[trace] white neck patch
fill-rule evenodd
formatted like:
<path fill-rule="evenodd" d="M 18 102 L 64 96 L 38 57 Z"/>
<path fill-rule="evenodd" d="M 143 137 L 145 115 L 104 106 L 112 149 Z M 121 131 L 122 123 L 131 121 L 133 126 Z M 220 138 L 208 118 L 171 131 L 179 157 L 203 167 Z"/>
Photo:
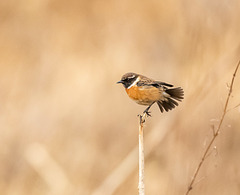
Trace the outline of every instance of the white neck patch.
<path fill-rule="evenodd" d="M 137 78 L 127 89 L 129 89 L 137 83 L 140 79 L 139 75 Z"/>

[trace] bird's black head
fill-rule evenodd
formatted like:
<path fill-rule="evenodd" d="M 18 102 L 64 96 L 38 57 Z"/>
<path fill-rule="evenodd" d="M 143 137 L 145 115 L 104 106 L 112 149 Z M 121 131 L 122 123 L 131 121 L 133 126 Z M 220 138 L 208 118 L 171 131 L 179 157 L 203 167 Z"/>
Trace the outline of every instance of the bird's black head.
<path fill-rule="evenodd" d="M 124 74 L 119 82 L 116 82 L 118 83 L 116 84 L 121 83 L 123 84 L 125 88 L 127 88 L 132 85 L 135 80 L 136 82 L 136 78 L 137 79 L 139 75 L 135 73 L 130 73 L 132 72 Z"/>

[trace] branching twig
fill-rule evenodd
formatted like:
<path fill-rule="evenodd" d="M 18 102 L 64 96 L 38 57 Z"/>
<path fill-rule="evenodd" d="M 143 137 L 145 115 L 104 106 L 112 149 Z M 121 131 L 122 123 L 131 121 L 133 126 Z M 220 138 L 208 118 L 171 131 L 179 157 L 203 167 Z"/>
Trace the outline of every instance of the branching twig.
<path fill-rule="evenodd" d="M 144 176 L 144 150 L 143 133 L 143 124 L 145 123 L 146 113 L 142 114 L 144 115 L 139 115 L 140 120 L 139 127 L 139 182 L 138 187 L 139 191 L 139 195 L 144 195 L 145 193 Z"/>
<path fill-rule="evenodd" d="M 229 89 L 229 91 L 224 108 L 223 113 L 218 126 L 216 130 L 215 132 L 214 130 L 213 136 L 210 142 L 204 152 L 195 172 L 188 187 L 187 192 L 184 194 L 186 195 L 190 194 L 189 193 L 192 189 L 195 182 L 197 176 L 198 176 L 200 169 L 201 168 L 203 163 L 208 155 L 209 151 L 218 135 L 219 135 L 220 129 L 222 125 L 224 118 L 227 112 L 228 103 L 232 92 L 234 80 L 235 80 L 236 74 L 238 70 L 240 63 L 240 61 L 239 61 L 234 72 L 231 83 Z"/>

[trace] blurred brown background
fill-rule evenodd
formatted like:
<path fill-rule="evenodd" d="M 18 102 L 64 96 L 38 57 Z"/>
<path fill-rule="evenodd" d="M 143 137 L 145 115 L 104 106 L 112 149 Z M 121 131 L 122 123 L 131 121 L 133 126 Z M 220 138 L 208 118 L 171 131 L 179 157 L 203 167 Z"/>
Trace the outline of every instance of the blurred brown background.
<path fill-rule="evenodd" d="M 130 195 L 137 194 L 138 176 L 138 121 L 137 114 L 142 112 L 145 107 L 136 104 L 128 98 L 122 86 L 115 84 L 124 73 L 131 71 L 143 74 L 155 79 L 183 87 L 185 94 L 185 98 L 178 108 L 168 113 L 161 114 L 155 104 L 151 109 L 153 117 L 148 119 L 145 128 L 145 147 L 146 153 L 145 172 L 146 194 L 158 195 L 163 194 L 172 195 L 184 193 L 205 148 L 212 136 L 212 127 L 217 125 L 222 113 L 233 71 L 240 57 L 240 0 L 180 1 L 176 0 L 164 1 L 107 1 L 95 0 L 85 1 L 71 0 L 67 1 L 57 0 L 24 0 L 14 1 L 0 1 L 0 149 L 0 193 L 6 195 L 50 195 L 55 194 Z M 240 194 L 240 108 L 235 108 L 240 102 L 240 73 L 238 73 L 229 106 L 231 110 L 227 113 L 221 133 L 202 169 L 191 194 Z"/>

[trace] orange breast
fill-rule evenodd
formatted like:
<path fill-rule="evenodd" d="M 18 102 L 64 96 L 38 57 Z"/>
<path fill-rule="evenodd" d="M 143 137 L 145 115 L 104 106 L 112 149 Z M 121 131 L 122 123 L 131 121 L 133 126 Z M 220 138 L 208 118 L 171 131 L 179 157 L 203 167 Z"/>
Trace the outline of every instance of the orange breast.
<path fill-rule="evenodd" d="M 142 87 L 132 86 L 131 88 L 127 89 L 126 90 L 127 93 L 129 97 L 135 101 L 139 104 L 144 105 L 149 105 L 154 102 L 160 100 L 164 99 L 163 95 L 162 94 L 162 90 L 158 88 L 152 87 L 153 86 Z"/>

